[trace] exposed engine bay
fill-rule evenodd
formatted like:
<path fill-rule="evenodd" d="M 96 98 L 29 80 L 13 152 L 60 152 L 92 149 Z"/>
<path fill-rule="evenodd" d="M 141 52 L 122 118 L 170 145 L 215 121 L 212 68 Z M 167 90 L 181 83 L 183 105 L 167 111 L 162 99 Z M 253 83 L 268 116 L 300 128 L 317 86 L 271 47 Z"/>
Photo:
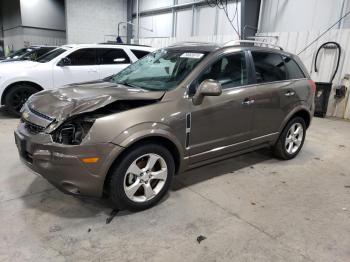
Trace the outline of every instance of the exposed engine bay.
<path fill-rule="evenodd" d="M 148 105 L 157 102 L 157 100 L 132 100 L 128 101 L 116 101 L 92 112 L 84 113 L 80 115 L 74 116 L 67 120 L 52 132 L 52 138 L 54 142 L 69 145 L 76 145 L 80 144 L 90 130 L 96 119 L 113 114 L 131 109 Z"/>

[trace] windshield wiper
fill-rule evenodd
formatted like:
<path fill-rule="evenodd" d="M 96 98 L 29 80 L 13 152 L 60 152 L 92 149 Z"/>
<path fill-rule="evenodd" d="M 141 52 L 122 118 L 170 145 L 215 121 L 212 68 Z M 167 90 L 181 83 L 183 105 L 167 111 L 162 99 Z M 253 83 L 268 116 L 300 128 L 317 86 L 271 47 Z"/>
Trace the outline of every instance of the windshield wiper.
<path fill-rule="evenodd" d="M 124 85 L 130 87 L 139 89 L 143 89 L 141 87 L 134 85 L 126 81 L 121 81 L 123 82 L 115 82 L 118 84 Z"/>

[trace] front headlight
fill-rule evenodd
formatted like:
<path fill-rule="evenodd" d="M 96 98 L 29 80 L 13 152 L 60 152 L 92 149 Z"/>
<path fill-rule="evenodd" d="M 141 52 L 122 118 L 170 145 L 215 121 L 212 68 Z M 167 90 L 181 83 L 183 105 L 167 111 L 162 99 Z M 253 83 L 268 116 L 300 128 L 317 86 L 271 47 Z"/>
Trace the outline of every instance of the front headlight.
<path fill-rule="evenodd" d="M 95 118 L 87 117 L 78 118 L 80 117 L 73 119 L 65 122 L 58 128 L 53 132 L 52 137 L 54 142 L 69 145 L 79 145 L 88 133 L 92 126 L 95 120 Z"/>

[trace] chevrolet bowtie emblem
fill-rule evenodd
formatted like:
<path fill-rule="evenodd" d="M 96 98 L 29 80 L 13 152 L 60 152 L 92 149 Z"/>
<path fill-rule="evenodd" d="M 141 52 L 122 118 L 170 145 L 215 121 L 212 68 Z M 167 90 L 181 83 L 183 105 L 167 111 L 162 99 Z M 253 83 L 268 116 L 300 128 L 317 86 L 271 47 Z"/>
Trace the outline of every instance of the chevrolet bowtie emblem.
<path fill-rule="evenodd" d="M 27 112 L 23 112 L 22 116 L 24 119 L 28 119 L 29 115 L 29 113 Z"/>

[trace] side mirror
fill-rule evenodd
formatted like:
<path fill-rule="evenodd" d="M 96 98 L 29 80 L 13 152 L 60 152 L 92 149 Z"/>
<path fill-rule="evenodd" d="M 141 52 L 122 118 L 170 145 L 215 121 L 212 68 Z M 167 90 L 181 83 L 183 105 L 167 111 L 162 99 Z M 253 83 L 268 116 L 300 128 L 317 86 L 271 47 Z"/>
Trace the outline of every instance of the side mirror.
<path fill-rule="evenodd" d="M 57 66 L 61 66 L 62 67 L 71 65 L 71 61 L 70 58 L 66 57 L 62 58 L 58 63 Z"/>
<path fill-rule="evenodd" d="M 125 61 L 127 59 L 123 58 L 117 58 L 112 61 L 120 63 Z"/>
<path fill-rule="evenodd" d="M 220 96 L 222 92 L 222 89 L 221 84 L 217 81 L 210 79 L 206 80 L 204 80 L 199 86 L 196 93 L 195 94 L 192 99 L 192 101 L 194 105 L 198 105 L 202 103 L 204 97 L 207 96 Z"/>

